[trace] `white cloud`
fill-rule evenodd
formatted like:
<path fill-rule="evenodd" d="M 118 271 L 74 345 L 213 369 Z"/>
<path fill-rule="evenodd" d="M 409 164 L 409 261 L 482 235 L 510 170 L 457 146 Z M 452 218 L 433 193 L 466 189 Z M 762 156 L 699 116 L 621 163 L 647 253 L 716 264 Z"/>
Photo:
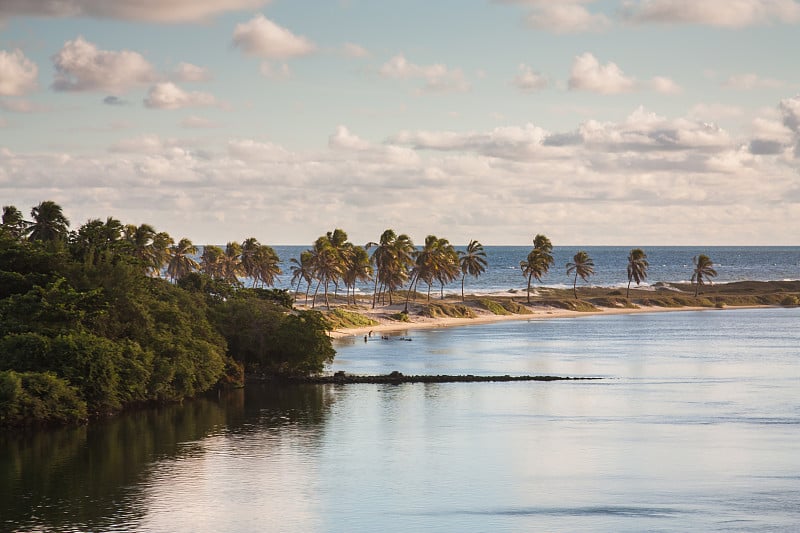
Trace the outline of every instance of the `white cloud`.
<path fill-rule="evenodd" d="M 779 108 L 782 118 L 783 124 L 797 134 L 800 134 L 800 95 L 794 97 L 781 100 Z"/>
<path fill-rule="evenodd" d="M 568 83 L 569 90 L 580 90 L 602 94 L 620 94 L 642 89 L 649 89 L 664 94 L 678 94 L 684 89 L 669 77 L 657 76 L 647 81 L 639 82 L 635 77 L 626 75 L 615 62 L 611 62 L 601 65 L 597 58 L 590 53 L 585 53 L 574 58 Z"/>
<path fill-rule="evenodd" d="M 380 68 L 379 72 L 384 78 L 405 80 L 410 79 L 421 79 L 426 82 L 421 92 L 464 92 L 469 90 L 470 86 L 466 80 L 462 70 L 458 68 L 452 69 L 442 64 L 436 64 L 424 66 L 415 64 L 408 61 L 403 54 L 398 54 L 392 58 Z"/>
<path fill-rule="evenodd" d="M 792 214 L 797 208 L 797 161 L 791 154 L 800 125 L 800 99 L 786 98 L 780 105 L 781 118 L 772 117 L 753 122 L 753 136 L 734 138 L 722 128 L 695 118 L 659 116 L 640 107 L 619 120 L 586 121 L 565 132 L 550 132 L 532 123 L 477 131 L 406 131 L 388 135 L 384 143 L 373 143 L 342 125 L 329 136 L 327 149 L 299 151 L 263 139 L 179 140 L 150 135 L 120 141 L 101 154 L 17 153 L 0 148 L 0 194 L 21 207 L 36 205 L 44 194 L 63 205 L 71 219 L 80 220 L 111 214 L 125 221 L 146 221 L 176 236 L 187 235 L 198 243 L 242 240 L 257 226 L 263 243 L 307 243 L 334 225 L 346 229 L 355 243 L 373 240 L 388 226 L 410 234 L 418 241 L 432 230 L 458 244 L 478 237 L 485 243 L 529 243 L 531 227 L 542 227 L 555 242 L 594 244 L 642 239 L 667 244 L 684 244 L 688 234 L 696 244 L 733 244 L 791 242 L 798 230 Z M 433 211 L 419 198 L 436 198 L 437 208 Z M 625 221 L 639 220 L 633 231 Z"/>
<path fill-rule="evenodd" d="M 650 80 L 649 85 L 655 91 L 664 94 L 677 94 L 682 92 L 682 88 L 675 82 L 669 78 L 661 76 L 656 76 Z"/>
<path fill-rule="evenodd" d="M 58 91 L 96 91 L 125 92 L 134 86 L 154 82 L 158 77 L 153 66 L 138 53 L 126 50 L 120 51 L 109 51 L 99 50 L 96 45 L 80 36 L 74 40 L 67 41 L 59 52 L 51 58 L 57 72 L 52 87 Z"/>
<path fill-rule="evenodd" d="M 36 89 L 37 85 L 38 69 L 37 65 L 26 57 L 21 50 L 16 49 L 11 52 L 0 50 L 0 95 L 5 96 L 18 96 L 26 94 Z"/>
<path fill-rule="evenodd" d="M 633 22 L 648 23 L 696 24 L 730 28 L 739 28 L 748 26 L 778 23 L 797 23 L 800 19 L 800 4 L 793 0 L 643 0 L 638 2 L 625 1 L 623 8 L 624 16 Z"/>
<path fill-rule="evenodd" d="M 603 65 L 590 53 L 584 53 L 574 59 L 568 84 L 570 89 L 581 90 L 603 94 L 618 94 L 632 91 L 635 87 L 636 83 L 634 78 L 625 75 L 623 71 L 613 62 Z"/>
<path fill-rule="evenodd" d="M 212 80 L 212 76 L 208 68 L 202 67 L 184 62 L 180 62 L 173 71 L 172 76 L 173 80 L 179 82 L 200 82 Z"/>
<path fill-rule="evenodd" d="M 357 44 L 353 43 L 345 43 L 343 46 L 343 52 L 346 56 L 356 58 L 362 58 L 369 57 L 370 55 L 369 51 L 363 47 Z"/>
<path fill-rule="evenodd" d="M 600 13 L 592 13 L 577 3 L 561 1 L 557 2 L 541 2 L 527 15 L 526 20 L 527 24 L 534 28 L 555 33 L 570 33 L 602 31 L 608 28 L 611 24 L 610 18 Z"/>
<path fill-rule="evenodd" d="M 99 0 L 3 0 L 0 4 L 0 18 L 15 16 L 76 17 L 90 17 L 172 23 L 179 22 L 197 22 L 206 20 L 216 15 L 230 11 L 249 10 L 259 8 L 270 1 L 268 0 Z"/>
<path fill-rule="evenodd" d="M 783 88 L 786 84 L 779 80 L 768 78 L 763 78 L 753 73 L 747 73 L 745 74 L 733 75 L 723 82 L 722 85 L 727 88 L 742 90 L 749 90 L 761 88 L 776 89 Z"/>
<path fill-rule="evenodd" d="M 537 72 L 534 72 L 530 66 L 521 63 L 518 68 L 518 73 L 513 80 L 512 84 L 524 92 L 535 92 L 547 88 L 549 84 L 547 78 Z"/>
<path fill-rule="evenodd" d="M 266 59 L 276 59 L 281 60 L 295 57 L 308 55 L 314 52 L 317 46 L 305 37 L 295 35 L 289 30 L 280 26 L 266 18 L 262 13 L 247 22 L 238 24 L 234 30 L 233 39 L 234 45 L 240 48 L 248 55 L 260 57 Z"/>
<path fill-rule="evenodd" d="M 206 93 L 193 91 L 191 92 L 185 91 L 173 83 L 169 82 L 163 83 L 159 83 L 150 88 L 144 101 L 145 107 L 156 109 L 166 109 L 170 110 L 188 107 L 201 107 L 218 105 L 213 95 Z"/>

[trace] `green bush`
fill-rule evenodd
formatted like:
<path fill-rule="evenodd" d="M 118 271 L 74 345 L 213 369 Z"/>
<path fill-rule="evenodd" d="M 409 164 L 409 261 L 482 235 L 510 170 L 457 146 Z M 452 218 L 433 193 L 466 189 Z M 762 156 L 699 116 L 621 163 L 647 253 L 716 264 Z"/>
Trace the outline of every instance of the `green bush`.
<path fill-rule="evenodd" d="M 0 425 L 9 425 L 67 423 L 81 422 L 87 420 L 87 405 L 80 397 L 76 389 L 65 380 L 48 373 L 31 372 L 19 373 L 12 371 L 0 371 Z"/>
<path fill-rule="evenodd" d="M 782 306 L 786 306 L 790 307 L 793 306 L 797 306 L 800 302 L 800 301 L 797 296 L 787 295 L 782 299 L 780 303 Z"/>
<path fill-rule="evenodd" d="M 489 299 L 483 298 L 477 300 L 479 306 L 491 312 L 496 315 L 508 315 L 513 314 L 508 310 L 500 303 L 496 301 Z"/>
<path fill-rule="evenodd" d="M 373 326 L 378 324 L 378 322 L 368 317 L 356 312 L 350 311 L 340 308 L 335 308 L 327 313 L 326 317 L 330 324 L 332 329 L 336 330 L 337 329 L 363 327 Z"/>
<path fill-rule="evenodd" d="M 423 305 L 419 315 L 435 318 L 447 317 L 456 318 L 474 318 L 477 316 L 473 310 L 465 305 L 459 304 L 454 305 L 441 303 L 432 303 Z"/>

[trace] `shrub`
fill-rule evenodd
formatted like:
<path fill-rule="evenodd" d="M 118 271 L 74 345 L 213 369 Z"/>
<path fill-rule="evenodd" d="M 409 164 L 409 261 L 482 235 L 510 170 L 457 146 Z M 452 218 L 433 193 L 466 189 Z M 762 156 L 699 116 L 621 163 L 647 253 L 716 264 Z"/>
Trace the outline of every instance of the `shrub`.
<path fill-rule="evenodd" d="M 478 304 L 483 308 L 488 310 L 496 315 L 509 315 L 512 313 L 498 302 L 493 300 L 483 298 L 478 300 Z"/>
<path fill-rule="evenodd" d="M 336 308 L 327 313 L 327 318 L 331 325 L 331 329 L 336 329 L 373 326 L 378 324 L 378 322 L 368 317 L 356 312 L 350 311 L 340 308 Z"/>
<path fill-rule="evenodd" d="M 787 295 L 781 300 L 780 304 L 783 306 L 796 306 L 798 305 L 800 301 L 797 296 Z"/>
<path fill-rule="evenodd" d="M 0 425 L 8 425 L 66 423 L 85 421 L 87 417 L 87 407 L 75 388 L 69 385 L 67 381 L 50 373 L 2 371 L 0 375 Z"/>
<path fill-rule="evenodd" d="M 456 318 L 475 318 L 476 316 L 475 312 L 470 308 L 461 304 L 454 305 L 441 303 L 432 303 L 423 305 L 419 315 L 435 318 L 449 317 Z"/>
<path fill-rule="evenodd" d="M 397 321 L 406 322 L 410 322 L 409 316 L 408 313 L 404 312 L 399 312 L 390 316 L 390 318 Z"/>

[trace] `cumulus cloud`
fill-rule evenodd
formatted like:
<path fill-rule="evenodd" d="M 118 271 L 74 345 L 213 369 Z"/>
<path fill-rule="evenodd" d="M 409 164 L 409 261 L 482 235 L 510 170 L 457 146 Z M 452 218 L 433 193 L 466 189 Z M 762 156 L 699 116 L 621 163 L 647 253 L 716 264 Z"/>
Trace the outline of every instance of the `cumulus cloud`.
<path fill-rule="evenodd" d="M 675 82 L 669 78 L 661 76 L 656 76 L 650 80 L 649 85 L 654 91 L 664 94 L 677 94 L 682 92 L 682 88 Z"/>
<path fill-rule="evenodd" d="M 247 55 L 270 59 L 282 60 L 312 54 L 316 49 L 315 44 L 305 37 L 296 35 L 289 30 L 280 26 L 268 19 L 262 14 L 258 14 L 248 22 L 238 24 L 235 28 L 233 36 L 233 45 L 243 50 Z"/>
<path fill-rule="evenodd" d="M 402 54 L 398 54 L 381 66 L 379 72 L 384 78 L 402 80 L 421 79 L 426 82 L 421 92 L 464 92 L 469 90 L 470 86 L 466 79 L 462 70 L 458 68 L 452 69 L 443 64 L 419 65 L 409 62 Z"/>
<path fill-rule="evenodd" d="M 785 126 L 797 134 L 800 134 L 800 95 L 794 97 L 781 100 L 779 107 L 783 122 Z"/>
<path fill-rule="evenodd" d="M 590 53 L 585 53 L 574 58 L 567 86 L 572 90 L 579 90 L 601 94 L 620 94 L 643 89 L 647 89 L 664 94 L 677 94 L 683 91 L 682 87 L 670 78 L 662 76 L 656 76 L 647 81 L 638 81 L 635 77 L 626 75 L 616 63 L 610 61 L 604 65 L 600 63 L 598 59 Z"/>
<path fill-rule="evenodd" d="M 534 28 L 555 33 L 574 33 L 596 31 L 603 31 L 611 25 L 611 21 L 606 15 L 599 13 L 591 13 L 583 6 L 578 3 L 566 1 L 555 2 L 551 1 L 538 4 L 526 17 L 527 24 Z"/>
<path fill-rule="evenodd" d="M 636 83 L 635 79 L 626 75 L 615 63 L 611 62 L 603 65 L 590 53 L 585 53 L 574 58 L 568 83 L 570 90 L 581 90 L 603 94 L 618 94 L 632 91 L 635 87 Z"/>
<path fill-rule="evenodd" d="M 71 17 L 89 17 L 171 23 L 186 22 L 201 22 L 224 12 L 256 9 L 266 4 L 270 0 L 90 0 L 3 0 L 0 4 L 0 18 L 16 16 Z"/>
<path fill-rule="evenodd" d="M 768 78 L 763 78 L 753 73 L 747 73 L 745 74 L 733 75 L 723 82 L 722 85 L 727 88 L 742 90 L 751 90 L 760 88 L 775 89 L 783 88 L 786 84 L 779 80 Z"/>
<path fill-rule="evenodd" d="M 180 62 L 175 68 L 172 73 L 173 80 L 179 82 L 202 82 L 211 80 L 212 76 L 210 72 L 207 68 L 191 64 L 192 63 Z"/>
<path fill-rule="evenodd" d="M 67 41 L 59 52 L 51 58 L 57 73 L 52 86 L 55 91 L 105 91 L 122 93 L 135 86 L 153 82 L 158 78 L 155 69 L 143 56 L 136 52 L 126 50 L 120 51 L 109 51 L 101 50 L 94 44 L 80 36 L 74 40 Z"/>
<path fill-rule="evenodd" d="M 623 15 L 632 22 L 643 23 L 697 24 L 729 28 L 739 28 L 749 26 L 779 23 L 796 23 L 800 21 L 800 4 L 793 0 L 643 0 L 638 2 L 626 1 L 623 7 Z"/>
<path fill-rule="evenodd" d="M 512 81 L 512 85 L 525 92 L 535 92 L 547 88 L 549 83 L 546 77 L 535 71 L 529 66 L 521 63 L 518 68 L 518 73 Z"/>
<path fill-rule="evenodd" d="M 144 101 L 146 107 L 154 109 L 165 109 L 169 110 L 190 107 L 204 107 L 217 105 L 217 101 L 212 94 L 194 91 L 190 92 L 182 89 L 173 83 L 169 82 L 163 83 L 159 83 L 151 87 Z"/>
<path fill-rule="evenodd" d="M 4 50 L 0 50 L 0 95 L 5 96 L 18 96 L 26 94 L 36 89 L 37 85 L 38 69 L 37 65 L 26 57 L 21 50 L 16 49 L 10 52 Z"/>

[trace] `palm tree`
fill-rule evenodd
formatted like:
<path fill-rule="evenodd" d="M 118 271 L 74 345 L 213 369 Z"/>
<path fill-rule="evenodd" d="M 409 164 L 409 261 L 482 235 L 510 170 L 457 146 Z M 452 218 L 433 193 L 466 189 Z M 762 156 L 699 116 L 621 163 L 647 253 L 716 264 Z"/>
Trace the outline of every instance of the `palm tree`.
<path fill-rule="evenodd" d="M 221 269 L 222 279 L 232 284 L 239 284 L 238 275 L 244 275 L 244 271 L 241 260 L 242 248 L 238 242 L 227 242 L 225 250 L 222 258 Z"/>
<path fill-rule="evenodd" d="M 257 281 L 263 286 L 273 286 L 277 276 L 283 273 L 280 267 L 280 258 L 272 247 L 265 245 L 260 245 L 256 250 L 252 259 L 255 265 L 254 272 L 254 286 Z"/>
<path fill-rule="evenodd" d="M 713 262 L 708 256 L 701 254 L 701 255 L 693 257 L 694 270 L 692 276 L 691 281 L 695 286 L 695 297 L 697 297 L 699 291 L 699 287 L 705 283 L 709 278 L 716 277 L 717 273 L 713 266 Z"/>
<path fill-rule="evenodd" d="M 464 281 L 467 274 L 476 278 L 486 271 L 488 264 L 486 258 L 486 254 L 482 245 L 478 240 L 471 240 L 467 246 L 466 252 L 459 252 L 460 267 L 462 274 L 461 287 L 462 303 L 465 299 L 464 294 Z"/>
<path fill-rule="evenodd" d="M 442 238 L 437 241 L 435 260 L 435 276 L 440 284 L 440 298 L 444 300 L 444 285 L 448 284 L 456 280 L 461 272 L 459 258 L 458 254 L 454 247 L 447 239 Z"/>
<path fill-rule="evenodd" d="M 33 221 L 26 229 L 29 240 L 33 241 L 58 242 L 65 241 L 68 234 L 69 221 L 63 213 L 62 208 L 54 202 L 50 201 L 44 201 L 32 209 L 31 214 Z"/>
<path fill-rule="evenodd" d="M 201 272 L 215 279 L 220 279 L 224 277 L 223 267 L 225 252 L 220 246 L 207 245 L 203 247 L 203 252 L 201 256 L 200 267 Z"/>
<path fill-rule="evenodd" d="M 241 258 L 242 268 L 246 276 L 252 279 L 252 286 L 255 287 L 257 280 L 256 270 L 257 270 L 256 262 L 255 258 L 257 251 L 261 245 L 256 238 L 251 237 L 242 242 L 241 247 Z"/>
<path fill-rule="evenodd" d="M 372 255 L 372 260 L 375 264 L 375 287 L 373 295 L 373 308 L 375 307 L 379 295 L 388 293 L 390 306 L 392 302 L 393 291 L 401 287 L 408 280 L 410 267 L 413 263 L 412 255 L 414 251 L 414 244 L 406 234 L 397 235 L 392 229 L 387 229 L 382 234 L 379 243 L 369 242 L 366 249 L 377 246 Z"/>
<path fill-rule="evenodd" d="M 641 248 L 631 249 L 628 258 L 628 264 L 627 268 L 628 282 L 626 294 L 626 299 L 629 299 L 629 294 L 631 282 L 635 281 L 638 285 L 647 278 L 647 269 L 649 266 L 646 253 Z"/>
<path fill-rule="evenodd" d="M 24 220 L 22 212 L 18 210 L 15 206 L 11 205 L 12 206 L 3 206 L 2 211 L 2 228 L 6 230 L 14 239 L 21 239 L 25 233 L 28 223 Z"/>
<path fill-rule="evenodd" d="M 351 245 L 346 254 L 345 259 L 345 267 L 342 276 L 348 291 L 348 295 L 351 288 L 353 296 L 353 304 L 356 305 L 355 287 L 358 282 L 367 282 L 372 279 L 373 270 L 369 256 L 367 252 L 363 247 Z"/>
<path fill-rule="evenodd" d="M 167 275 L 171 281 L 175 282 L 190 273 L 199 269 L 200 265 L 192 256 L 196 255 L 198 251 L 197 247 L 187 238 L 182 238 L 176 245 L 172 246 L 170 258 L 167 268 Z"/>
<path fill-rule="evenodd" d="M 324 292 L 326 308 L 330 308 L 328 293 L 328 285 L 339 277 L 341 265 L 339 259 L 339 254 L 337 250 L 326 236 L 318 238 L 310 251 L 313 268 L 314 277 L 317 281 L 317 285 L 312 300 L 312 308 L 315 307 L 318 290 L 322 285 Z"/>
<path fill-rule="evenodd" d="M 585 251 L 578 251 L 573 258 L 573 262 L 566 263 L 567 275 L 575 274 L 573 285 L 574 296 L 577 300 L 576 283 L 579 275 L 585 282 L 594 272 L 594 265 L 593 261 Z"/>
<path fill-rule="evenodd" d="M 151 276 L 156 277 L 160 276 L 164 266 L 169 264 L 171 256 L 171 247 L 175 242 L 167 232 L 158 232 L 153 238 L 153 240 L 148 250 L 149 272 Z"/>
<path fill-rule="evenodd" d="M 90 219 L 76 231 L 70 233 L 70 245 L 73 255 L 87 263 L 93 264 L 105 257 L 114 249 L 119 247 L 122 242 L 123 227 L 120 221 L 109 216 L 105 222 L 98 219 Z"/>
<path fill-rule="evenodd" d="M 528 255 L 526 260 L 520 262 L 520 267 L 524 276 L 527 278 L 527 303 L 530 303 L 530 289 L 532 278 L 540 282 L 545 274 L 546 275 L 550 268 L 554 263 L 552 252 L 553 247 L 551 241 L 544 234 L 537 234 L 533 241 L 534 246 Z"/>
<path fill-rule="evenodd" d="M 295 258 L 291 258 L 290 261 L 293 265 L 291 268 L 292 275 L 291 284 L 297 282 L 296 297 L 299 292 L 301 280 L 307 282 L 307 287 L 305 299 L 307 305 L 308 296 L 313 278 L 313 255 L 309 250 L 301 252 L 299 260 Z"/>

